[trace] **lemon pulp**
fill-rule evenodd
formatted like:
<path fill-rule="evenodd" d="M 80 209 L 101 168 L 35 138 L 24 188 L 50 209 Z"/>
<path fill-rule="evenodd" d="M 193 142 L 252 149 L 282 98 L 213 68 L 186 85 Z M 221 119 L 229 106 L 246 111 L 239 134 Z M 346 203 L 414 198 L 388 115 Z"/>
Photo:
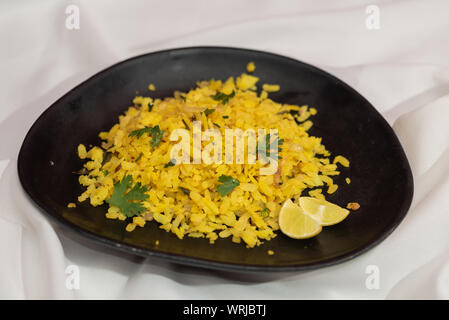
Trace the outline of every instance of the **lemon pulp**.
<path fill-rule="evenodd" d="M 315 219 L 311 216 L 305 213 L 298 205 L 293 203 L 290 199 L 286 201 L 281 209 L 279 216 L 279 222 L 280 230 L 286 235 L 292 238 L 297 239 L 305 239 L 313 237 L 320 233 L 322 229 L 321 224 Z"/>
<path fill-rule="evenodd" d="M 349 214 L 349 210 L 343 208 L 337 205 L 322 199 L 320 199 L 309 197 L 299 197 L 299 204 L 303 211 L 307 214 L 311 216 L 321 223 L 322 226 L 328 226 L 336 224 L 344 220 Z"/>

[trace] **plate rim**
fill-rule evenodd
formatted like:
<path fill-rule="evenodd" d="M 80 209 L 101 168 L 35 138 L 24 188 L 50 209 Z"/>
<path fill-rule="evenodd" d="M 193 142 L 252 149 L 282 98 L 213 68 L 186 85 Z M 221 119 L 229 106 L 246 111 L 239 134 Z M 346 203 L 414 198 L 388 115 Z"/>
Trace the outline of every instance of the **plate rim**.
<path fill-rule="evenodd" d="M 245 48 L 222 46 L 190 46 L 172 48 L 149 52 L 130 57 L 115 63 L 95 73 L 69 90 L 48 107 L 36 118 L 23 139 L 17 159 L 17 167 L 19 179 L 27 197 L 42 212 L 54 222 L 61 224 L 65 229 L 94 243 L 99 243 L 116 250 L 146 258 L 153 257 L 170 262 L 209 269 L 240 272 L 286 272 L 303 271 L 327 267 L 351 260 L 376 246 L 386 239 L 399 225 L 408 213 L 412 202 L 414 191 L 414 183 L 413 176 L 408 159 L 399 139 L 393 129 L 378 110 L 363 96 L 356 90 L 342 80 L 322 69 L 297 59 L 279 54 L 260 50 Z M 315 262 L 282 266 L 241 264 L 226 262 L 219 262 L 203 258 L 196 258 L 174 253 L 162 252 L 127 244 L 116 240 L 112 240 L 85 229 L 65 219 L 54 210 L 48 207 L 33 193 L 24 176 L 23 150 L 40 119 L 58 105 L 61 100 L 90 81 L 100 76 L 104 73 L 120 65 L 145 57 L 158 54 L 190 50 L 218 50 L 261 54 L 291 61 L 313 71 L 318 72 L 342 85 L 366 103 L 367 107 L 371 108 L 380 118 L 386 128 L 394 139 L 403 158 L 406 175 L 405 183 L 409 185 L 409 192 L 403 199 L 401 208 L 392 223 L 373 240 L 364 245 L 344 254 L 338 255 Z"/>

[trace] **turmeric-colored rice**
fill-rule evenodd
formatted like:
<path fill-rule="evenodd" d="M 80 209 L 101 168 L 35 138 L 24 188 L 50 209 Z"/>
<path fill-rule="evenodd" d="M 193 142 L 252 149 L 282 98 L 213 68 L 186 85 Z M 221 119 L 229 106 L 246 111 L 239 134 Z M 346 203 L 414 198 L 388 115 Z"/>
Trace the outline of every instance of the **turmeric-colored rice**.
<path fill-rule="evenodd" d="M 267 93 L 279 90 L 279 86 L 271 84 L 262 86 L 264 90 L 258 94 L 256 90 L 259 79 L 255 75 L 243 74 L 235 79 L 202 81 L 197 83 L 197 87 L 187 92 L 174 92 L 174 96 L 156 100 L 148 96 L 136 96 L 132 105 L 109 131 L 98 133 L 103 143 L 88 150 L 82 144 L 77 147 L 79 158 L 87 160 L 84 166 L 88 173 L 79 176 L 79 183 L 88 188 L 78 198 L 79 203 L 88 199 L 92 206 L 103 205 L 114 193 L 114 184 L 131 174 L 133 185 L 139 183 L 147 188 L 147 198 L 140 203 L 146 209 L 137 215 L 128 218 L 118 207 L 109 205 L 105 218 L 127 220 L 126 230 L 131 231 L 153 220 L 163 229 L 174 234 L 181 240 L 186 236 L 206 238 L 213 244 L 218 238 L 231 238 L 233 242 L 243 243 L 248 247 L 257 246 L 275 237 L 279 228 L 278 217 L 281 206 L 289 198 L 297 199 L 305 193 L 318 198 L 325 198 L 325 194 L 336 192 L 338 187 L 333 181 L 333 177 L 339 174 L 338 165 L 349 166 L 349 161 L 341 155 L 331 159 L 331 155 L 321 143 L 321 138 L 308 135 L 307 131 L 313 125 L 309 117 L 317 113 L 315 108 L 277 103 L 269 98 Z M 284 140 L 280 154 L 278 170 L 272 175 L 261 175 L 258 170 L 267 163 L 245 164 L 179 164 L 166 166 L 171 161 L 170 150 L 177 143 L 169 140 L 170 133 L 175 129 L 186 128 L 192 133 L 192 120 L 202 121 L 202 131 L 211 128 L 219 129 L 224 139 L 224 130 L 228 128 L 255 129 L 262 128 L 279 130 L 279 137 Z M 150 146 L 148 133 L 139 138 L 130 135 L 131 131 L 158 125 L 164 132 L 160 144 L 156 147 Z M 229 195 L 223 196 L 217 192 L 218 180 L 221 175 L 231 176 L 241 182 Z M 218 91 L 227 95 L 235 94 L 225 103 L 213 99 Z M 215 110 L 209 114 L 204 113 L 206 109 Z M 210 142 L 202 142 L 203 149 Z M 250 65 L 249 70 L 253 71 L 255 67 Z"/>

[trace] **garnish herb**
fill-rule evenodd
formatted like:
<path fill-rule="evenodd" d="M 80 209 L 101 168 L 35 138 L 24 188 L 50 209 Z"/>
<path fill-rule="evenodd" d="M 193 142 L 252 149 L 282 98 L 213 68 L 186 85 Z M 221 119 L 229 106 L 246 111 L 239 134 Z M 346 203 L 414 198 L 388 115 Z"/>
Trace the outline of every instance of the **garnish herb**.
<path fill-rule="evenodd" d="M 135 137 L 140 138 L 144 133 L 148 133 L 152 138 L 152 140 L 150 140 L 151 146 L 154 148 L 159 145 L 162 139 L 163 135 L 165 131 L 160 129 L 159 125 L 155 125 L 157 126 L 151 127 L 147 126 L 141 129 L 135 130 L 130 133 L 129 137 L 137 136 Z"/>
<path fill-rule="evenodd" d="M 104 170 L 103 172 L 105 177 L 106 176 L 110 173 L 109 172 L 108 170 Z"/>
<path fill-rule="evenodd" d="M 147 186 L 143 186 L 139 183 L 136 183 L 131 189 L 132 183 L 132 175 L 127 175 L 120 181 L 114 183 L 114 191 L 112 197 L 105 201 L 109 204 L 120 208 L 121 212 L 128 217 L 134 216 L 146 210 L 142 205 L 141 202 L 149 197 L 144 193 L 148 191 Z"/>
<path fill-rule="evenodd" d="M 225 115 L 221 117 L 224 119 L 228 119 L 230 117 L 226 115 Z"/>
<path fill-rule="evenodd" d="M 262 209 L 261 214 L 262 218 L 264 218 L 268 217 L 268 208 L 265 206 L 263 210 Z"/>
<path fill-rule="evenodd" d="M 211 96 L 214 100 L 219 101 L 224 105 L 225 104 L 229 101 L 229 99 L 234 97 L 235 95 L 235 91 L 232 91 L 231 95 L 230 93 L 229 95 L 222 92 L 217 92 L 215 95 Z"/>
<path fill-rule="evenodd" d="M 278 155 L 278 159 L 282 159 L 282 157 L 278 154 L 283 150 L 280 146 L 284 143 L 284 139 L 279 139 L 278 135 L 275 135 L 275 139 L 271 142 L 270 143 L 271 137 L 270 133 L 269 133 L 265 135 L 265 155 L 263 155 L 263 157 L 267 162 L 268 160 L 266 156 L 267 155 L 269 155 L 269 157 L 273 158 Z M 276 140 L 277 140 L 278 150 L 274 150 L 274 145 L 273 145 Z M 259 141 L 258 141 L 256 146 L 256 150 L 258 150 L 259 145 Z"/>
<path fill-rule="evenodd" d="M 230 193 L 238 186 L 240 185 L 240 182 L 236 179 L 231 176 L 221 175 L 218 180 L 221 184 L 218 185 L 217 190 L 219 194 L 223 197 L 227 196 Z"/>
<path fill-rule="evenodd" d="M 164 132 L 164 130 L 161 130 L 158 125 L 156 125 L 151 133 L 152 135 L 152 139 L 150 142 L 153 148 L 154 148 L 159 145 L 162 139 Z"/>
<path fill-rule="evenodd" d="M 213 113 L 213 111 L 214 113 L 216 109 L 210 109 L 208 108 L 203 111 L 206 116 L 207 116 Z"/>
<path fill-rule="evenodd" d="M 145 133 L 150 133 L 152 129 L 152 127 L 146 126 L 144 128 L 135 130 L 130 133 L 129 136 L 130 137 L 136 136 L 138 139 Z"/>
<path fill-rule="evenodd" d="M 190 190 L 186 188 L 180 187 L 177 188 L 180 190 L 185 194 L 188 195 L 190 195 Z"/>
<path fill-rule="evenodd" d="M 164 168 L 170 167 L 175 165 L 176 164 L 176 160 L 172 159 L 170 161 L 164 165 Z"/>

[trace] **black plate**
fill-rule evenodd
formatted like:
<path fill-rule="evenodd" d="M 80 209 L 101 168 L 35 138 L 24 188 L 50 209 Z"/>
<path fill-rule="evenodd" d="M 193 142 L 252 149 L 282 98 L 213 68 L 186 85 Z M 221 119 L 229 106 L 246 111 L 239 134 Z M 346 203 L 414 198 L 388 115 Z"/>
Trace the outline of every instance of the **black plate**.
<path fill-rule="evenodd" d="M 243 271 L 289 271 L 320 267 L 350 259 L 372 247 L 387 237 L 403 219 L 410 205 L 413 192 L 412 174 L 404 152 L 393 130 L 371 104 L 358 93 L 340 80 L 319 69 L 292 59 L 264 52 L 232 48 L 210 47 L 198 47 L 169 50 L 138 56 L 115 65 L 95 75 L 66 94 L 45 111 L 32 126 L 23 142 L 18 161 L 19 176 L 24 189 L 42 210 L 72 231 L 99 244 L 142 256 L 153 256 L 179 263 L 210 268 Z M 248 61 L 254 61 L 257 68 L 255 73 L 263 82 L 280 84 L 281 91 L 270 96 L 276 101 L 300 105 L 307 104 L 316 108 L 319 112 L 313 119 L 314 125 L 310 134 L 321 136 L 325 145 L 334 155 L 343 154 L 351 160 L 351 169 L 343 170 L 338 180 L 340 189 L 328 199 L 341 205 L 355 201 L 360 203 L 361 209 L 336 226 L 325 228 L 317 237 L 307 240 L 294 240 L 280 234 L 274 239 L 254 249 L 247 249 L 244 245 L 232 243 L 230 239 L 221 239 L 211 246 L 206 239 L 187 238 L 181 241 L 173 234 L 161 230 L 155 222 L 130 233 L 124 231 L 126 223 L 105 219 L 106 206 L 92 207 L 86 202 L 78 205 L 76 209 L 67 209 L 67 204 L 74 201 L 83 190 L 72 173 L 82 168 L 82 162 L 76 155 L 77 144 L 95 145 L 99 143 L 98 132 L 108 130 L 131 104 L 136 92 L 146 93 L 148 84 L 153 82 L 158 90 L 151 95 L 158 97 L 172 96 L 174 90 L 187 90 L 195 86 L 196 81 L 213 78 L 222 79 L 242 73 Z M 349 176 L 353 182 L 347 186 L 343 179 Z M 275 256 L 266 254 L 269 249 L 275 251 Z M 154 245 L 159 239 L 159 246 Z"/>

